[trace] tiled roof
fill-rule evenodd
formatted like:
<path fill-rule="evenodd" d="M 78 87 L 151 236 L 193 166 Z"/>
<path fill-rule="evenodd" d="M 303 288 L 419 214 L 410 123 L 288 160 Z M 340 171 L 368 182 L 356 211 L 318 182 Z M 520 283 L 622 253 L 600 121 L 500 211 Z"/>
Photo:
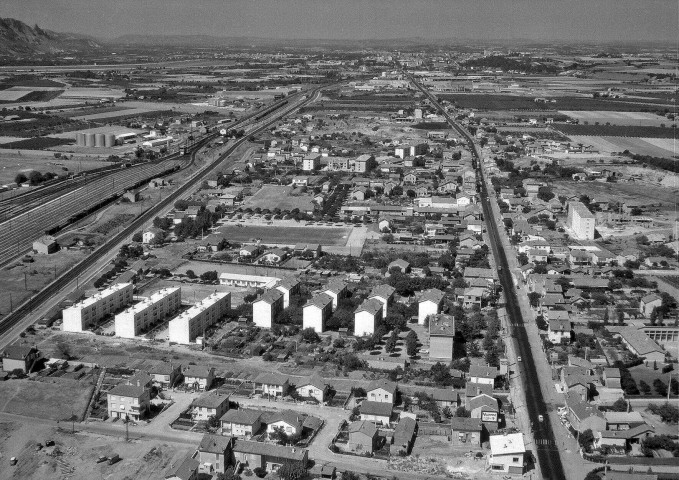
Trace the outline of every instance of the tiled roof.
<path fill-rule="evenodd" d="M 384 402 L 363 401 L 360 406 L 360 412 L 361 414 L 382 416 L 386 417 L 390 417 L 392 412 L 392 404 Z"/>
<path fill-rule="evenodd" d="M 382 389 L 391 394 L 395 396 L 397 389 L 397 384 L 388 380 L 382 379 L 378 379 L 380 380 L 375 380 L 370 383 L 366 389 L 366 393 L 378 389 Z"/>
<path fill-rule="evenodd" d="M 374 423 L 367 421 L 353 421 L 348 427 L 348 433 L 362 433 L 372 438 L 377 434 L 377 429 Z"/>
<path fill-rule="evenodd" d="M 260 411 L 249 409 L 231 409 L 224 414 L 220 419 L 222 422 L 231 423 L 242 425 L 252 425 L 258 421 L 262 415 Z"/>
<path fill-rule="evenodd" d="M 304 460 L 307 452 L 306 450 L 298 448 L 266 443 L 236 439 L 232 450 L 236 453 L 245 453 L 249 454 L 260 455 L 293 461 L 300 461 Z"/>
<path fill-rule="evenodd" d="M 199 451 L 204 452 L 224 454 L 225 450 L 229 449 L 233 441 L 233 437 L 228 436 L 205 434 L 201 440 L 198 449 Z"/>

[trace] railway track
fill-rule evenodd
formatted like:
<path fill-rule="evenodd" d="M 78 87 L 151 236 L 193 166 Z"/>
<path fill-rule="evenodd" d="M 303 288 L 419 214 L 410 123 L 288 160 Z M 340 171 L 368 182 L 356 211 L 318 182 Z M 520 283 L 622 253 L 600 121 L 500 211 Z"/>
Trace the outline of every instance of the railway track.
<path fill-rule="evenodd" d="M 232 154 L 242 143 L 246 142 L 249 135 L 258 133 L 272 125 L 282 117 L 317 99 L 322 86 L 311 91 L 306 98 L 300 98 L 292 103 L 288 98 L 289 105 L 281 109 L 274 109 L 270 118 L 260 120 L 253 124 L 248 126 L 247 135 L 235 141 L 226 151 L 200 171 L 195 174 L 176 190 L 141 215 L 121 231 L 113 236 L 86 258 L 65 272 L 42 290 L 19 306 L 15 311 L 0 321 L 0 336 L 15 326 L 18 322 L 60 291 L 65 286 L 92 267 L 118 245 L 123 242 L 146 223 L 166 209 L 176 201 L 191 192 L 204 176 L 215 170 L 225 158 Z M 200 147 L 193 151 L 192 158 L 199 151 Z M 205 144 L 210 140 L 206 137 Z"/>

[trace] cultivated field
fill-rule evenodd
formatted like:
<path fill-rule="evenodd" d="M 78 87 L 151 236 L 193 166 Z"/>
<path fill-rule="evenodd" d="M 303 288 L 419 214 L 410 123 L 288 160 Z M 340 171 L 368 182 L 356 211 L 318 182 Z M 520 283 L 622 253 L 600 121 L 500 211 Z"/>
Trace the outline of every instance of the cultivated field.
<path fill-rule="evenodd" d="M 674 138 L 678 135 L 676 128 L 668 128 L 649 126 L 619 125 L 593 125 L 560 124 L 555 126 L 555 128 L 566 135 L 583 135 L 606 136 L 662 138 Z"/>
<path fill-rule="evenodd" d="M 642 112 L 606 111 L 577 111 L 561 110 L 560 113 L 572 118 L 578 120 L 582 123 L 586 121 L 590 123 L 598 122 L 604 124 L 608 122 L 614 125 L 651 126 L 660 126 L 660 124 L 667 124 L 672 122 L 665 117 L 657 115 L 653 113 Z"/>
<path fill-rule="evenodd" d="M 267 226 L 252 226 L 246 225 L 241 228 L 234 226 L 222 227 L 218 230 L 223 234 L 231 241 L 240 242 L 244 242 L 254 238 L 260 239 L 263 244 L 276 244 L 291 245 L 301 243 L 317 243 L 323 245 L 345 245 L 352 228 L 332 227 L 307 227 L 303 226 L 295 227 Z"/>
<path fill-rule="evenodd" d="M 122 117 L 138 115 L 142 114 L 146 114 L 153 111 L 159 111 L 164 109 L 131 108 L 129 109 L 117 109 L 114 111 L 108 111 L 78 116 L 72 116 L 71 118 L 79 120 L 83 120 L 87 121 Z"/>
<path fill-rule="evenodd" d="M 597 136 L 575 135 L 569 135 L 569 138 L 576 143 L 581 143 L 585 145 L 592 145 L 602 153 L 621 152 L 628 150 L 633 153 L 658 157 L 671 157 L 679 155 L 679 143 L 676 139 L 670 138 L 650 138 L 628 137 Z"/>
<path fill-rule="evenodd" d="M 49 383 L 41 381 L 9 380 L 0 384 L 0 411 L 7 413 L 53 420 L 64 420 L 70 418 L 72 414 L 79 417 L 84 413 L 90 399 L 93 385 L 82 384 L 74 380 L 66 380 L 60 379 L 55 383 Z"/>

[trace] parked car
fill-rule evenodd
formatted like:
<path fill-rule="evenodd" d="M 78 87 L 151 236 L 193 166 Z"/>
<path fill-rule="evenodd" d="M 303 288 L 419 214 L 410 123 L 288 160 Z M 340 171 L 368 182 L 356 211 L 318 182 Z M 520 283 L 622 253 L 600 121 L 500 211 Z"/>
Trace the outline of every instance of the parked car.
<path fill-rule="evenodd" d="M 108 460 L 108 458 L 109 457 L 101 455 L 103 456 L 99 456 L 97 460 L 96 459 L 96 463 L 100 463 L 104 462 Z"/>
<path fill-rule="evenodd" d="M 111 465 L 112 465 L 120 461 L 120 458 L 118 454 L 113 454 L 108 460 L 108 464 Z"/>
<path fill-rule="evenodd" d="M 17 458 L 15 457 L 11 457 L 10 460 L 10 464 L 11 466 L 15 466 L 18 462 Z"/>

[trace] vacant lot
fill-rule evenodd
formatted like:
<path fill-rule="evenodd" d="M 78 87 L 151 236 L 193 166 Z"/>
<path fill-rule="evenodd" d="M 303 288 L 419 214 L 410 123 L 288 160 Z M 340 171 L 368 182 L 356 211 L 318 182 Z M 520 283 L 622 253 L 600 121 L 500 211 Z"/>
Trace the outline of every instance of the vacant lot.
<path fill-rule="evenodd" d="M 290 186 L 278 186 L 266 185 L 251 197 L 246 200 L 243 205 L 244 208 L 258 208 L 272 210 L 279 209 L 283 211 L 291 211 L 295 209 L 302 211 L 306 211 L 313 210 L 313 204 L 310 196 L 302 194 L 298 195 L 293 195 L 293 188 Z"/>
<path fill-rule="evenodd" d="M 584 135 L 569 135 L 569 138 L 574 142 L 586 145 L 592 145 L 602 153 L 621 152 L 628 150 L 633 153 L 641 155 L 647 155 L 670 158 L 679 154 L 679 145 L 675 139 L 671 138 L 649 138 L 627 137 L 594 136 Z"/>
<path fill-rule="evenodd" d="M 87 407 L 93 389 L 92 385 L 80 383 L 74 380 L 58 379 L 58 383 L 48 383 L 40 381 L 18 380 L 10 380 L 0 384 L 0 411 L 7 413 L 53 420 L 65 420 L 74 415 L 81 417 Z"/>
<path fill-rule="evenodd" d="M 267 226 L 246 226 L 241 228 L 234 226 L 223 227 L 219 229 L 230 241 L 240 242 L 244 242 L 254 238 L 259 239 L 265 244 L 278 244 L 291 245 L 299 243 L 317 243 L 323 245 L 345 245 L 351 230 L 350 228 L 332 227 L 307 227 L 303 226 L 295 227 Z"/>
<path fill-rule="evenodd" d="M 674 211 L 676 201 L 677 191 L 641 183 L 637 184 L 633 183 L 618 183 L 584 182 L 561 181 L 556 184 L 555 194 L 560 195 L 587 195 L 591 198 L 595 198 L 602 201 L 637 202 L 643 204 L 650 204 L 663 203 L 663 209 Z"/>
<path fill-rule="evenodd" d="M 478 94 L 441 94 L 440 98 L 450 101 L 462 108 L 469 108 L 485 110 L 530 110 L 553 111 L 557 110 L 610 111 L 622 111 L 641 112 L 654 110 L 653 106 L 624 101 L 617 99 L 598 99 L 582 97 L 550 97 L 549 100 L 557 100 L 553 103 L 534 102 L 534 97 L 508 95 Z"/>

